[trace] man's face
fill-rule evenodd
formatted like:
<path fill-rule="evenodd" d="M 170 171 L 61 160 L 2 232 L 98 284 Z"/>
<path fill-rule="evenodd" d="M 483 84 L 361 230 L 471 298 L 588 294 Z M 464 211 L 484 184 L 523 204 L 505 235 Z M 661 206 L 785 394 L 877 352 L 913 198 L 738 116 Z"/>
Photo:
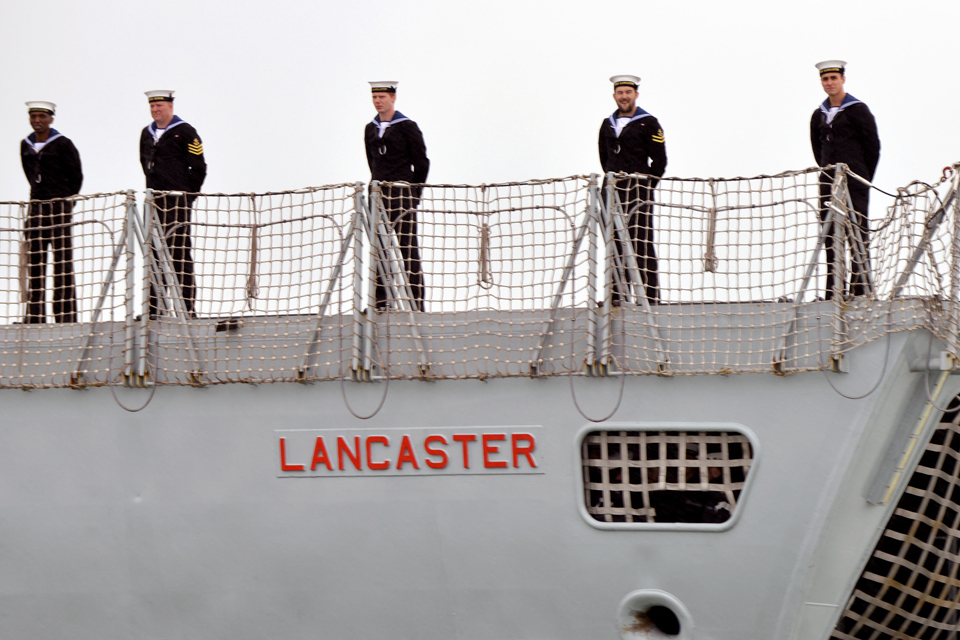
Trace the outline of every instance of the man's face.
<path fill-rule="evenodd" d="M 832 97 L 842 94 L 845 81 L 845 77 L 839 73 L 835 72 L 831 72 L 821 75 L 821 84 L 826 94 L 831 97 Z"/>
<path fill-rule="evenodd" d="M 373 104 L 378 114 L 383 114 L 390 113 L 394 108 L 396 97 L 396 93 L 382 92 L 374 92 L 372 95 Z"/>
<path fill-rule="evenodd" d="M 30 124 L 36 134 L 44 135 L 48 133 L 53 122 L 54 118 L 51 114 L 39 111 L 34 111 L 29 113 Z"/>
<path fill-rule="evenodd" d="M 150 109 L 151 115 L 154 121 L 159 124 L 166 124 L 173 118 L 173 103 L 168 101 L 156 101 L 150 103 Z"/>
<path fill-rule="evenodd" d="M 631 87 L 622 86 L 615 88 L 614 97 L 620 111 L 625 113 L 633 110 L 635 106 L 637 95 L 637 90 Z"/>

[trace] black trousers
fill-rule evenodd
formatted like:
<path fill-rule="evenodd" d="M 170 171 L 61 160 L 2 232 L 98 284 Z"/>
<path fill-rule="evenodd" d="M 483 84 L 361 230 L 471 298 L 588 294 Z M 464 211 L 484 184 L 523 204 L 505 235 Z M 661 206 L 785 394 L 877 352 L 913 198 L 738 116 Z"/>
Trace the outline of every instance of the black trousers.
<path fill-rule="evenodd" d="M 853 210 L 851 214 L 851 224 L 845 240 L 849 247 L 851 259 L 850 278 L 849 287 L 846 282 L 841 284 L 841 295 L 848 292 L 854 296 L 863 296 L 868 294 L 867 272 L 870 268 L 869 235 L 868 214 L 870 188 L 856 179 L 849 179 L 848 184 Z M 826 267 L 825 300 L 833 299 L 836 285 L 835 263 L 837 259 L 834 240 L 834 230 L 824 238 Z M 822 171 L 819 188 L 820 200 L 819 216 L 822 223 L 826 219 L 828 202 L 829 202 L 834 178 L 833 171 Z M 859 240 L 863 247 L 862 261 L 857 259 L 853 244 L 855 240 Z"/>
<path fill-rule="evenodd" d="M 419 192 L 414 192 L 415 187 L 384 185 L 381 192 L 381 203 L 387 214 L 398 241 L 401 255 L 403 259 L 403 265 L 413 298 L 411 304 L 418 310 L 423 310 L 424 290 L 420 252 L 418 242 L 416 208 L 419 204 Z M 386 308 L 388 301 L 385 279 L 379 275 L 375 289 L 376 305 L 378 309 Z"/>
<path fill-rule="evenodd" d="M 156 233 L 161 233 L 166 243 L 172 262 L 171 266 L 180 285 L 185 308 L 189 315 L 194 316 L 195 298 L 196 292 L 190 230 L 190 210 L 196 196 L 172 195 L 155 198 L 155 208 L 162 227 Z M 149 307 L 151 316 L 160 314 L 155 287 L 151 284 Z M 158 252 L 154 251 L 155 259 L 160 260 Z M 155 274 L 158 279 L 160 274 Z"/>
<path fill-rule="evenodd" d="M 652 198 L 653 190 L 646 181 L 635 178 L 619 178 L 614 187 L 614 192 L 618 195 L 622 210 L 626 215 L 626 229 L 632 242 L 640 275 L 648 301 L 656 303 L 659 299 L 658 263 L 654 241 L 653 210 Z M 625 248 L 616 235 L 614 235 L 616 250 L 622 263 L 626 268 Z M 621 291 L 615 277 L 612 298 L 616 304 L 627 291 Z M 604 197 L 609 211 L 614 212 L 612 203 L 607 202 L 607 181 L 604 179 L 603 188 Z M 632 281 L 630 272 L 625 270 L 623 285 Z"/>
<path fill-rule="evenodd" d="M 73 203 L 61 201 L 31 203 L 24 231 L 25 241 L 27 245 L 27 301 L 24 322 L 30 324 L 46 322 L 44 287 L 48 245 L 52 254 L 53 276 L 52 311 L 57 323 L 76 322 L 77 318 L 72 249 L 71 223 Z"/>

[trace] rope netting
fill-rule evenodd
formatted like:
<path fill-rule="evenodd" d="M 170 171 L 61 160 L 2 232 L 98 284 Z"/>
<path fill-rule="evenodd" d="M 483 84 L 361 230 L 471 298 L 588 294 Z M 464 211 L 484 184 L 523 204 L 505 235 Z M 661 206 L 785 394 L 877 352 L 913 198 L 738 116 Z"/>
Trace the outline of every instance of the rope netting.
<path fill-rule="evenodd" d="M 380 310 L 376 317 L 379 351 L 391 377 L 491 377 L 530 374 L 531 365 L 541 364 L 544 374 L 578 369 L 585 356 L 587 324 L 584 312 L 593 296 L 587 291 L 590 268 L 585 231 L 588 214 L 590 180 L 581 177 L 479 186 L 427 185 L 419 188 L 390 183 L 374 187 L 370 214 L 379 221 L 376 242 L 387 249 L 372 304 Z"/>
<path fill-rule="evenodd" d="M 150 332 L 150 367 L 157 382 L 178 384 L 303 381 L 306 368 L 313 366 L 312 378 L 337 378 L 352 346 L 353 318 L 343 316 L 353 311 L 354 261 L 350 247 L 357 210 L 355 206 L 359 185 L 342 184 L 287 192 L 256 194 L 210 194 L 190 195 L 167 192 L 149 193 L 144 208 L 144 222 L 150 247 L 142 294 L 151 321 L 143 329 Z"/>
<path fill-rule="evenodd" d="M 913 638 L 928 640 L 953 640 L 960 628 L 960 488 L 960 420 L 955 400 L 937 428 L 862 573 L 830 638 L 834 640 L 875 640 Z"/>
<path fill-rule="evenodd" d="M 957 203 L 941 212 L 947 218 L 931 225 L 951 184 L 923 185 L 916 182 L 882 204 L 883 194 L 874 190 L 874 211 L 887 209 L 887 216 L 870 221 L 871 232 L 861 229 L 847 194 L 858 178 L 814 169 L 769 176 L 723 180 L 663 180 L 652 190 L 644 177 L 618 177 L 603 194 L 611 206 L 620 241 L 615 240 L 605 269 L 614 301 L 622 307 L 606 321 L 621 368 L 632 373 L 655 372 L 674 374 L 769 372 L 772 365 L 780 374 L 819 369 L 831 358 L 891 332 L 927 327 L 944 339 L 950 338 L 942 303 L 950 297 L 951 244 Z M 623 257 L 629 242 L 631 238 L 635 255 Z M 910 258 L 926 243 L 919 260 Z"/>
<path fill-rule="evenodd" d="M 122 235 L 128 202 L 128 194 L 120 192 L 47 201 L 0 202 L 0 387 L 36 388 L 108 383 L 122 374 L 126 320 L 126 273 L 134 268 Z"/>
<path fill-rule="evenodd" d="M 86 381 L 107 381 L 116 353 L 100 344 L 122 345 L 125 375 L 170 384 L 398 378 L 483 378 L 505 376 L 644 374 L 675 375 L 810 371 L 828 368 L 848 350 L 898 331 L 928 328 L 954 352 L 960 352 L 955 309 L 960 292 L 960 238 L 956 173 L 931 184 L 915 182 L 888 195 L 839 166 L 748 178 L 659 180 L 641 175 L 583 176 L 486 185 L 343 184 L 264 194 L 190 194 L 148 191 L 140 209 L 123 193 L 76 198 L 68 223 L 52 219 L 33 231 L 31 210 L 60 203 L 7 203 L 2 205 L 0 310 L 6 323 L 3 385 L 76 385 L 73 348 L 86 352 Z M 74 255 L 68 261 L 47 241 L 47 275 L 30 278 L 40 262 L 28 239 L 69 227 Z M 74 263 L 76 310 L 65 307 L 68 289 L 54 263 Z M 134 268 L 130 253 L 144 267 L 121 288 L 114 284 Z M 13 324 L 43 317 L 50 323 L 39 326 Z M 858 214 L 870 196 L 872 217 Z M 26 303 L 43 293 L 48 306 Z"/>

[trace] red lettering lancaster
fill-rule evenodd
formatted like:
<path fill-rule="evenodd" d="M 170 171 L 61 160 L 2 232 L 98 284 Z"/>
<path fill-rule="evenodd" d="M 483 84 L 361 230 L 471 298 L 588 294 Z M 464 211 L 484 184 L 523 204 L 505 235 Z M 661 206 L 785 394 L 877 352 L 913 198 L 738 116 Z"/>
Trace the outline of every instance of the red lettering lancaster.
<path fill-rule="evenodd" d="M 536 432 L 542 427 L 526 427 L 506 429 L 416 429 L 372 431 L 365 432 L 324 430 L 308 431 L 277 431 L 278 451 L 281 476 L 344 476 L 521 473 L 542 473 L 538 459 Z"/>

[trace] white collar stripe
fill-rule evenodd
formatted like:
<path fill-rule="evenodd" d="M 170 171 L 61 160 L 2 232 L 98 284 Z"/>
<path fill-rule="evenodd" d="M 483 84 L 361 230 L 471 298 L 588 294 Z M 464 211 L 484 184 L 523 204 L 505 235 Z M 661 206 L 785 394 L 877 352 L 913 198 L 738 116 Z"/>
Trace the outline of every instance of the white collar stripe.
<path fill-rule="evenodd" d="M 651 114 L 638 109 L 637 113 L 632 117 L 623 125 L 624 127 L 628 124 L 640 119 L 647 117 L 652 117 Z M 617 115 L 620 112 L 616 112 L 609 117 L 610 126 L 616 129 L 617 127 L 617 121 L 622 117 Z"/>
<path fill-rule="evenodd" d="M 55 130 L 51 129 L 51 135 L 45 142 L 42 146 L 46 146 L 58 138 L 63 136 Z M 35 152 L 36 150 L 35 142 L 30 140 L 30 136 L 35 134 L 29 134 L 24 140 Z"/>
<path fill-rule="evenodd" d="M 836 114 L 847 108 L 856 104 L 865 104 L 850 94 L 847 94 L 837 109 Z M 830 109 L 829 104 L 829 98 L 820 104 L 820 109 L 824 114 L 828 114 Z"/>
<path fill-rule="evenodd" d="M 182 124 L 186 124 L 184 120 L 180 119 L 178 116 L 174 116 L 173 120 L 171 121 L 163 131 L 166 132 L 175 127 Z M 149 125 L 148 129 L 155 141 L 159 140 L 159 136 L 157 133 L 158 128 L 156 122 L 154 122 Z"/>
<path fill-rule="evenodd" d="M 178 125 L 188 124 L 178 116 L 173 116 L 173 121 L 172 119 L 163 131 L 169 131 Z M 151 122 L 148 128 L 155 138 L 157 135 L 157 122 Z"/>
<path fill-rule="evenodd" d="M 409 120 L 410 119 L 404 116 L 395 117 L 393 120 L 386 122 L 381 122 L 378 114 L 371 122 L 378 127 L 385 128 L 397 123 Z"/>

